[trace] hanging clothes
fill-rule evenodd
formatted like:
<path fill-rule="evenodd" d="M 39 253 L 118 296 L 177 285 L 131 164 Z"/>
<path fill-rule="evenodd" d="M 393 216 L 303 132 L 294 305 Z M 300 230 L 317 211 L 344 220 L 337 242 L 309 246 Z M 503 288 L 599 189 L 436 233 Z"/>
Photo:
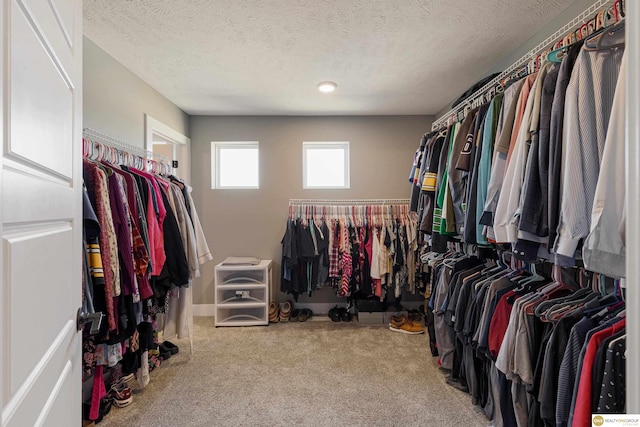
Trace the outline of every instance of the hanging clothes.
<path fill-rule="evenodd" d="M 199 271 L 198 265 L 212 258 L 187 186 L 177 179 L 170 179 L 132 167 L 146 164 L 146 160 L 131 156 L 109 155 L 110 161 L 116 162 L 132 158 L 136 160 L 124 166 L 106 162 L 102 154 L 118 149 L 113 148 L 97 150 L 91 141 L 83 140 L 85 157 L 83 163 L 86 194 L 84 205 L 86 252 L 83 298 L 87 313 L 103 313 L 106 318 L 97 334 L 91 336 L 86 329 L 83 333 L 83 363 L 85 375 L 90 375 L 99 368 L 119 366 L 124 373 L 137 372 L 141 388 L 148 384 L 148 373 L 159 365 L 158 331 L 164 328 L 164 338 L 169 339 L 177 334 L 192 337 L 191 280 Z M 157 321 L 158 313 L 164 314 L 162 326 Z"/>

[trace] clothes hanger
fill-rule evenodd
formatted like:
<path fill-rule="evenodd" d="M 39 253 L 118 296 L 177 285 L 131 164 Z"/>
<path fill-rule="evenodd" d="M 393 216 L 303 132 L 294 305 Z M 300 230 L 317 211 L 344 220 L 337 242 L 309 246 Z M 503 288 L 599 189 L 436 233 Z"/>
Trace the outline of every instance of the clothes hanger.
<path fill-rule="evenodd" d="M 586 302 L 586 299 L 594 297 L 596 298 L 601 294 L 592 292 L 591 290 L 586 288 L 582 288 L 577 290 L 571 294 L 559 297 L 544 300 L 534 309 L 534 314 L 539 317 L 545 312 L 555 305 L 567 303 L 573 303 Z"/>
<path fill-rule="evenodd" d="M 624 37 L 624 32 L 620 32 L 625 29 L 625 21 L 620 21 L 606 28 L 605 28 L 599 32 L 592 35 L 585 39 L 584 49 L 590 51 L 613 49 L 625 46 Z M 612 44 L 604 44 L 607 40 Z"/>
<path fill-rule="evenodd" d="M 609 342 L 608 347 L 610 349 L 619 342 L 623 340 L 626 340 L 627 334 L 625 333 L 622 335 L 614 339 Z"/>

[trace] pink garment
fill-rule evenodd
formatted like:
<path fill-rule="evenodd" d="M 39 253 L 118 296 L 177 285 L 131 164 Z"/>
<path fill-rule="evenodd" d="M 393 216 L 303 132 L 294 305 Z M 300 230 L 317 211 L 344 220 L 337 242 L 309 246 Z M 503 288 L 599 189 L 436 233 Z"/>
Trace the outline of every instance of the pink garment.
<path fill-rule="evenodd" d="M 151 175 L 129 167 L 129 171 L 146 179 L 147 183 L 147 190 L 149 193 L 147 204 L 147 223 L 149 243 L 149 249 L 152 266 L 151 276 L 159 276 L 166 260 L 166 256 L 164 248 L 164 240 L 163 223 L 166 216 L 166 210 L 163 203 L 160 189 L 152 175 Z M 158 214 L 156 214 L 151 192 L 154 194 L 158 205 Z"/>
<path fill-rule="evenodd" d="M 529 94 L 538 73 L 533 73 L 526 77 L 516 104 L 517 108 L 512 133 L 505 169 L 505 175 L 514 148 L 520 126 L 521 126 Z"/>
<path fill-rule="evenodd" d="M 158 202 L 158 220 L 161 227 L 163 226 L 164 220 L 166 216 L 166 210 L 162 201 L 162 196 L 160 190 L 160 188 L 154 175 L 150 174 L 146 172 L 131 168 L 129 170 L 149 180 L 151 184 L 156 195 L 156 198 Z"/>
<path fill-rule="evenodd" d="M 94 378 L 92 392 L 92 396 L 90 412 L 89 417 L 90 420 L 94 420 L 98 419 L 101 399 L 106 395 L 106 391 L 104 383 L 103 366 L 99 365 L 95 369 L 94 374 Z"/>
<path fill-rule="evenodd" d="M 373 291 L 375 296 L 379 297 L 381 302 L 384 300 L 384 296 L 381 281 L 381 279 L 372 279 L 372 283 Z"/>
<path fill-rule="evenodd" d="M 348 227 L 342 227 L 342 234 L 341 239 L 343 243 L 342 250 L 342 275 L 340 285 L 339 296 L 344 297 L 349 295 L 349 283 L 351 278 L 352 272 L 352 264 L 351 247 L 349 235 Z"/>

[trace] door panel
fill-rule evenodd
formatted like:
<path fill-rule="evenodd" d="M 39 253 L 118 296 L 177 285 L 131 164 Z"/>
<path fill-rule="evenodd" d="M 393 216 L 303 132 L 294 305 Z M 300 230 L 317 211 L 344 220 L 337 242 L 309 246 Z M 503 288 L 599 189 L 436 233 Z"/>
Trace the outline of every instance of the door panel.
<path fill-rule="evenodd" d="M 73 5 L 70 1 L 50 0 L 48 2 L 51 8 L 62 33 L 69 47 L 73 48 L 74 32 L 75 31 L 74 24 L 74 10 Z"/>
<path fill-rule="evenodd" d="M 82 110 L 82 9 L 80 0 L 8 0 L 0 5 L 1 68 L 4 83 L 1 87 L 0 121 L 4 135 L 0 168 L 0 223 L 2 271 L 0 278 L 0 394 L 1 426 L 73 426 L 81 424 L 81 337 L 76 328 L 76 311 L 81 306 L 82 212 L 82 171 L 81 166 Z"/>
<path fill-rule="evenodd" d="M 4 193 L 3 202 L 11 205 L 11 209 L 5 209 L 5 222 L 10 223 L 37 222 L 45 222 L 57 218 L 65 218 L 68 213 L 68 206 L 76 202 L 77 190 L 67 182 L 46 175 L 35 169 L 28 170 L 26 166 L 5 159 L 4 170 Z M 45 185 L 50 191 L 44 192 L 39 190 Z M 38 209 L 28 209 L 36 205 Z"/>
<path fill-rule="evenodd" d="M 5 259 L 8 264 L 3 266 L 9 279 L 5 285 L 9 290 L 9 301 L 11 309 L 9 324 L 18 326 L 23 325 L 38 329 L 38 333 L 42 335 L 42 339 L 34 340 L 32 334 L 27 331 L 12 333 L 10 338 L 8 376 L 11 387 L 9 392 L 13 394 L 24 381 L 42 356 L 52 344 L 68 320 L 68 314 L 74 310 L 72 299 L 62 297 L 73 294 L 73 275 L 71 271 L 59 268 L 60 265 L 73 265 L 72 253 L 58 249 L 70 247 L 73 241 L 72 224 L 64 224 L 50 228 L 21 230 L 14 234 L 5 235 Z M 45 320 L 38 313 L 48 313 Z M 48 254 L 44 257 L 40 257 L 36 254 Z"/>
<path fill-rule="evenodd" d="M 72 176 L 72 159 L 73 92 L 69 78 L 73 77 L 51 51 L 49 46 L 42 44 L 47 42 L 35 27 L 29 22 L 22 9 L 12 2 L 11 20 L 10 85 L 11 110 L 10 117 L 10 140 L 9 153 L 15 154 L 69 178 Z M 66 42 L 61 50 L 69 52 Z"/>

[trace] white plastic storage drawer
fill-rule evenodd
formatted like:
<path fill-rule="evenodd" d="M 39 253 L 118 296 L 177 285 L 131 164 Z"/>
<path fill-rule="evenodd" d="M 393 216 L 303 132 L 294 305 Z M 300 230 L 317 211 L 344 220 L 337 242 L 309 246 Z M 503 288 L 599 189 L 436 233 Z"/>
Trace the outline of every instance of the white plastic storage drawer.
<path fill-rule="evenodd" d="M 266 275 L 266 269 L 252 269 L 244 268 L 235 270 L 219 269 L 217 272 L 217 281 L 218 285 L 234 285 L 241 286 L 247 284 L 265 284 L 267 280 Z"/>
<path fill-rule="evenodd" d="M 223 305 L 217 307 L 217 313 L 215 321 L 216 326 L 237 326 L 260 325 L 268 325 L 267 307 L 263 306 L 257 307 L 235 307 Z"/>
<path fill-rule="evenodd" d="M 256 303 L 261 304 L 268 303 L 267 298 L 267 289 L 263 284 L 258 288 L 254 288 L 249 285 L 244 287 L 234 288 L 228 288 L 223 286 L 216 288 L 216 303 L 222 305 L 232 304 L 243 305 L 252 304 Z"/>
<path fill-rule="evenodd" d="M 271 280 L 271 260 L 263 260 L 254 265 L 222 263 L 215 267 L 215 288 L 214 292 L 215 306 L 215 326 L 239 326 L 268 325 L 268 316 L 269 296 Z"/>

